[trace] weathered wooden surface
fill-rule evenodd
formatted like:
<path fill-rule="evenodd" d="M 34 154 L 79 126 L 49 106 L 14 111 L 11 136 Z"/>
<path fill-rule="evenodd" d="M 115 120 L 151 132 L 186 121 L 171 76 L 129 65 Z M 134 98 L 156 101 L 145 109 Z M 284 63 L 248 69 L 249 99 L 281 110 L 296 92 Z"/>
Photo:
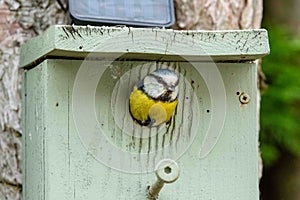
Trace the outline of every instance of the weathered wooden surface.
<path fill-rule="evenodd" d="M 10 0 L 2 0 L 0 3 L 0 44 L 1 54 L 0 58 L 1 84 L 0 88 L 1 106 L 0 113 L 1 135 L 2 149 L 7 149 L 0 152 L 0 158 L 0 171 L 5 172 L 4 177 L 9 177 L 9 181 L 20 175 L 21 169 L 20 164 L 15 165 L 22 162 L 19 158 L 20 153 L 8 153 L 16 151 L 14 143 L 20 143 L 20 83 L 20 79 L 17 71 L 19 56 L 19 46 L 28 39 L 44 31 L 49 25 L 58 24 L 65 24 L 67 21 L 63 12 L 57 5 L 55 0 L 39 0 L 35 1 L 27 0 L 22 1 Z M 198 30 L 259 28 L 262 15 L 262 0 L 256 0 L 240 1 L 236 0 L 224 1 L 207 0 L 203 1 L 195 0 L 176 0 L 175 3 L 177 20 L 174 29 L 194 29 Z M 20 199 L 20 182 L 11 185 L 7 179 L 0 177 L 2 184 L 0 186 L 0 197 L 11 199 Z M 7 129 L 4 127 L 13 127 Z"/>
<path fill-rule="evenodd" d="M 115 102 L 117 97 L 126 101 L 128 97 L 135 79 L 123 85 L 117 96 L 113 91 L 123 79 L 127 80 L 132 70 L 140 67 L 151 70 L 154 62 L 137 61 L 133 62 L 127 61 L 113 63 L 114 66 L 104 66 L 98 61 L 84 61 L 89 70 L 88 80 L 101 78 L 95 94 L 95 105 L 96 111 L 88 114 L 98 118 L 98 126 L 91 126 L 87 124 L 85 132 L 78 133 L 77 125 L 74 121 L 74 95 L 73 86 L 76 74 L 83 61 L 75 60 L 49 60 L 45 61 L 37 67 L 27 71 L 25 75 L 25 104 L 24 119 L 26 123 L 24 130 L 24 141 L 27 145 L 25 156 L 30 155 L 30 160 L 24 163 L 25 186 L 24 191 L 25 199 L 37 199 L 50 200 L 59 198 L 72 199 L 146 199 L 146 188 L 155 182 L 156 178 L 154 172 L 139 174 L 126 173 L 110 168 L 114 159 L 119 158 L 112 149 L 101 149 L 101 139 L 108 138 L 110 143 L 126 152 L 137 153 L 137 158 L 149 157 L 149 163 L 152 163 L 151 153 L 157 151 L 158 146 L 168 155 L 170 149 L 174 153 L 181 149 L 176 149 L 176 144 L 171 148 L 161 146 L 164 134 L 149 138 L 140 139 L 137 131 L 136 139 L 127 135 L 125 128 L 122 132 L 122 124 L 117 123 L 118 119 L 113 115 Z M 217 67 L 221 74 L 224 81 L 226 92 L 226 116 L 224 129 L 216 146 L 205 158 L 199 160 L 199 150 L 203 141 L 203 135 L 208 127 L 208 122 L 212 115 L 210 96 L 203 81 L 198 78 L 193 81 L 188 77 L 197 73 L 188 70 L 188 63 L 176 62 L 172 66 L 179 70 L 182 78 L 186 77 L 188 81 L 181 84 L 181 91 L 187 90 L 189 85 L 195 93 L 198 101 L 187 98 L 188 92 L 181 93 L 179 105 L 173 126 L 174 136 L 179 140 L 188 141 L 193 140 L 192 144 L 177 161 L 181 171 L 179 180 L 174 183 L 164 187 L 160 195 L 160 199 L 240 199 L 251 200 L 259 198 L 257 173 L 258 145 L 257 101 L 256 72 L 256 63 L 218 63 Z M 190 130 L 187 125 L 189 105 L 199 104 L 199 114 L 195 112 L 197 116 L 193 116 L 199 123 L 199 127 Z M 119 105 L 118 114 L 128 124 L 132 120 L 126 111 L 126 103 Z M 247 92 L 251 98 L 250 104 L 241 105 L 238 93 Z M 196 62 L 192 65 L 197 68 L 208 68 L 213 67 L 214 63 Z M 80 91 L 85 93 L 84 100 L 88 113 L 91 100 L 87 91 Z M 121 156 L 121 168 L 128 164 L 135 164 L 135 160 L 129 160 Z M 103 77 L 97 77 L 97 69 L 104 70 Z M 166 132 L 165 144 L 169 143 L 171 134 Z M 79 114 L 85 118 L 90 116 L 83 110 Z M 112 71 L 115 67 L 120 69 L 118 76 Z M 105 155 L 110 163 L 102 163 Z M 181 113 L 182 105 L 188 113 Z M 97 127 L 101 127 L 104 132 L 99 132 Z M 162 134 L 167 130 L 163 127 Z M 188 136 L 195 134 L 195 138 Z M 85 136 L 87 140 L 79 137 Z M 88 146 L 85 142 L 90 142 Z"/>
<path fill-rule="evenodd" d="M 263 56 L 269 53 L 268 38 L 266 30 L 217 31 L 181 31 L 157 29 L 148 29 L 108 27 L 65 26 L 53 26 L 40 36 L 31 40 L 27 44 L 22 47 L 22 51 L 27 53 L 21 54 L 20 66 L 25 67 L 51 56 L 67 57 L 85 58 L 89 52 L 101 54 L 98 56 L 117 56 L 121 54 L 137 59 L 139 57 L 133 54 L 144 54 L 140 59 L 175 60 L 174 55 L 187 57 L 191 60 L 203 60 L 207 61 L 212 60 L 216 61 L 231 60 L 254 60 Z M 159 54 L 157 57 L 152 54 Z"/>

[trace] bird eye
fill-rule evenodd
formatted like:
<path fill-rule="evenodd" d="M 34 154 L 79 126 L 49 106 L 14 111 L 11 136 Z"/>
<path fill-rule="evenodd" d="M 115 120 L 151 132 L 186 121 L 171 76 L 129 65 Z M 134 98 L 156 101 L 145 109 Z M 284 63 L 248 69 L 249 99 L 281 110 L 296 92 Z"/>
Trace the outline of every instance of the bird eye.
<path fill-rule="evenodd" d="M 161 77 L 157 77 L 157 81 L 160 83 L 164 83 L 164 81 Z"/>

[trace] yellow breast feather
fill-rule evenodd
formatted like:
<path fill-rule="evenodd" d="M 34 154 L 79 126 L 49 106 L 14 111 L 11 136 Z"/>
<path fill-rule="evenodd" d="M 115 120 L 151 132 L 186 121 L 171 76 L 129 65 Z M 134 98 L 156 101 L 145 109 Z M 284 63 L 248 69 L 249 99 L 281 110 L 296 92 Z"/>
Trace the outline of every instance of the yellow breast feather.
<path fill-rule="evenodd" d="M 130 111 L 133 118 L 137 120 L 140 124 L 145 125 L 157 126 L 165 122 L 169 122 L 175 109 L 177 105 L 177 100 L 170 102 L 168 102 L 156 101 L 149 97 L 142 91 L 140 90 L 136 87 L 135 86 L 130 96 Z"/>

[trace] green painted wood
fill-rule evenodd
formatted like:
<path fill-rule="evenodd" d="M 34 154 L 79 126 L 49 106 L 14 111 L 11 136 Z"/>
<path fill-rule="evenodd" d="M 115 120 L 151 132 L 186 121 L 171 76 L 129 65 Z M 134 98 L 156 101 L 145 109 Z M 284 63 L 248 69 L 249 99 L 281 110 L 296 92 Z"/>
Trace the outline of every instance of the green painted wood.
<path fill-rule="evenodd" d="M 89 200 L 100 199 L 146 199 L 146 188 L 157 180 L 153 172 L 138 174 L 131 174 L 112 169 L 97 160 L 94 155 L 85 148 L 77 132 L 73 117 L 72 98 L 74 81 L 79 68 L 83 65 L 83 61 L 75 60 L 61 60 L 51 59 L 43 62 L 38 66 L 25 72 L 24 99 L 23 103 L 24 115 L 23 122 L 25 151 L 24 174 L 24 200 L 52 200 L 56 199 L 75 200 L 85 199 Z M 200 125 L 196 132 L 196 136 L 193 143 L 177 161 L 181 171 L 180 177 L 175 183 L 164 186 L 160 194 L 160 199 L 212 199 L 216 200 L 233 199 L 241 199 L 248 200 L 259 199 L 258 182 L 258 129 L 256 73 L 256 65 L 252 63 L 218 63 L 217 67 L 223 78 L 226 90 L 226 117 L 224 129 L 217 144 L 211 152 L 203 159 L 199 159 L 199 151 L 212 113 L 206 111 L 211 109 L 211 101 L 205 84 L 201 78 L 195 79 L 196 74 L 188 71 L 190 64 L 185 62 L 176 62 L 171 64 L 163 63 L 178 70 L 182 77 L 187 79 L 180 87 L 181 94 L 175 122 L 174 136 L 181 140 L 189 140 L 189 123 L 188 118 L 189 106 L 196 104 L 185 97 L 191 97 L 189 86 L 193 79 L 199 106 L 199 115 L 193 117 L 200 121 Z M 156 146 L 162 146 L 162 135 L 150 139 L 146 138 L 140 143 L 139 139 L 134 141 L 126 135 L 125 131 L 117 130 L 117 119 L 111 114 L 117 109 L 123 116 L 124 105 L 117 105 L 117 108 L 112 107 L 111 101 L 119 103 L 129 97 L 132 85 L 140 77 L 135 77 L 136 73 L 135 69 L 143 75 L 149 69 L 154 69 L 157 63 L 141 61 L 114 62 L 111 66 L 102 66 L 105 72 L 97 87 L 95 107 L 100 127 L 103 122 L 105 133 L 118 148 L 134 153 L 141 151 L 155 150 Z M 246 105 L 240 104 L 238 92 L 247 92 L 251 98 L 250 103 Z M 99 61 L 84 61 L 90 68 L 91 79 L 99 65 Z M 201 68 L 212 67 L 212 63 L 195 62 L 193 66 Z M 129 76 L 132 80 L 120 90 L 113 92 L 116 88 L 121 87 L 120 81 L 126 81 Z M 122 71 L 117 78 L 111 79 L 117 74 L 111 70 L 115 67 L 119 67 Z M 115 156 L 108 149 L 102 152 L 106 155 Z M 128 116 L 122 119 L 129 125 L 131 118 Z M 93 140 L 97 140 L 97 133 L 95 133 Z M 128 164 L 128 159 L 121 161 Z M 166 137 L 165 143 L 171 139 Z M 179 150 L 174 147 L 172 151 Z"/>
<path fill-rule="evenodd" d="M 22 47 L 22 53 L 20 59 L 20 66 L 29 68 L 49 57 L 60 57 L 64 58 L 68 57 L 81 58 L 85 58 L 89 53 L 93 52 L 96 57 L 121 56 L 128 58 L 155 60 L 178 61 L 184 58 L 174 55 L 179 55 L 194 61 L 205 60 L 203 61 L 244 60 L 254 60 L 268 54 L 269 50 L 267 31 L 262 29 L 252 30 L 234 30 L 212 31 L 196 30 L 181 31 L 166 29 L 151 29 L 139 28 L 117 27 L 101 27 L 57 25 L 49 28 L 45 33 L 31 40 Z"/>
<path fill-rule="evenodd" d="M 46 169 L 45 146 L 45 129 L 46 127 L 44 123 L 45 119 L 45 91 L 45 78 L 46 62 L 43 62 L 37 67 L 33 69 L 28 73 L 25 71 L 23 74 L 22 105 L 22 130 L 26 134 L 22 135 L 23 149 L 23 168 L 22 172 L 23 176 L 23 195 L 24 199 L 46 199 L 45 194 L 47 190 L 45 185 L 46 181 L 45 167 Z"/>
<path fill-rule="evenodd" d="M 143 29 L 120 27 L 100 27 L 54 26 L 38 37 L 31 40 L 22 47 L 20 66 L 24 68 L 22 98 L 23 159 L 23 200 L 52 200 L 137 199 L 147 199 L 147 187 L 155 182 L 154 166 L 163 158 L 172 158 L 178 163 L 180 170 L 180 178 L 174 183 L 165 185 L 159 195 L 159 199 L 203 199 L 226 200 L 239 199 L 248 200 L 259 199 L 258 178 L 258 158 L 257 65 L 252 61 L 269 53 L 268 37 L 266 30 L 224 31 L 178 31 L 158 29 Z M 133 86 L 147 74 L 158 68 L 169 68 L 175 70 L 180 76 L 179 103 L 171 123 L 157 128 L 141 127 L 134 122 L 129 114 L 128 101 Z M 209 134 L 210 127 L 222 127 L 223 121 L 217 118 L 219 112 L 224 109 L 224 126 L 219 135 L 213 131 Z M 242 104 L 239 99 L 242 92 L 251 96 L 248 104 Z M 224 91 L 218 81 L 224 83 Z"/>

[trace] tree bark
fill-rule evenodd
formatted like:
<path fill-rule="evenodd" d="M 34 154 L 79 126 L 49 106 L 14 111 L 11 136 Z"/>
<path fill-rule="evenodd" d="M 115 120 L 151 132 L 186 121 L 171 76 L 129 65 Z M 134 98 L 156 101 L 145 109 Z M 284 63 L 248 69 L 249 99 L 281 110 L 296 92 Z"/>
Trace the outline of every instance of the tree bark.
<path fill-rule="evenodd" d="M 174 28 L 179 29 L 193 29 L 212 30 L 245 29 L 260 28 L 262 16 L 262 0 L 175 0 L 176 16 L 177 22 Z"/>
<path fill-rule="evenodd" d="M 0 0 L 0 104 L 0 199 L 18 200 L 21 199 L 21 187 L 22 183 L 21 174 L 21 141 L 20 114 L 21 110 L 20 101 L 21 78 L 18 69 L 18 64 L 20 49 L 20 45 L 24 43 L 27 39 L 33 37 L 42 32 L 51 25 L 56 24 L 66 24 L 67 20 L 66 14 L 59 7 L 55 0 L 38 0 L 34 1 L 28 0 Z M 175 0 L 176 15 L 177 21 L 173 28 L 176 29 L 203 29 L 208 30 L 231 29 L 242 29 L 259 28 L 262 16 L 262 0 Z"/>
<path fill-rule="evenodd" d="M 20 100 L 21 80 L 21 74 L 18 69 L 20 47 L 27 39 L 35 36 L 40 33 L 53 24 L 64 24 L 66 20 L 65 14 L 60 9 L 54 0 L 39 0 L 35 1 L 27 0 L 22 1 L 14 0 L 0 0 L 0 87 L 0 199 L 17 200 L 21 199 L 22 184 L 21 171 L 21 131 L 20 122 L 21 104 Z"/>

